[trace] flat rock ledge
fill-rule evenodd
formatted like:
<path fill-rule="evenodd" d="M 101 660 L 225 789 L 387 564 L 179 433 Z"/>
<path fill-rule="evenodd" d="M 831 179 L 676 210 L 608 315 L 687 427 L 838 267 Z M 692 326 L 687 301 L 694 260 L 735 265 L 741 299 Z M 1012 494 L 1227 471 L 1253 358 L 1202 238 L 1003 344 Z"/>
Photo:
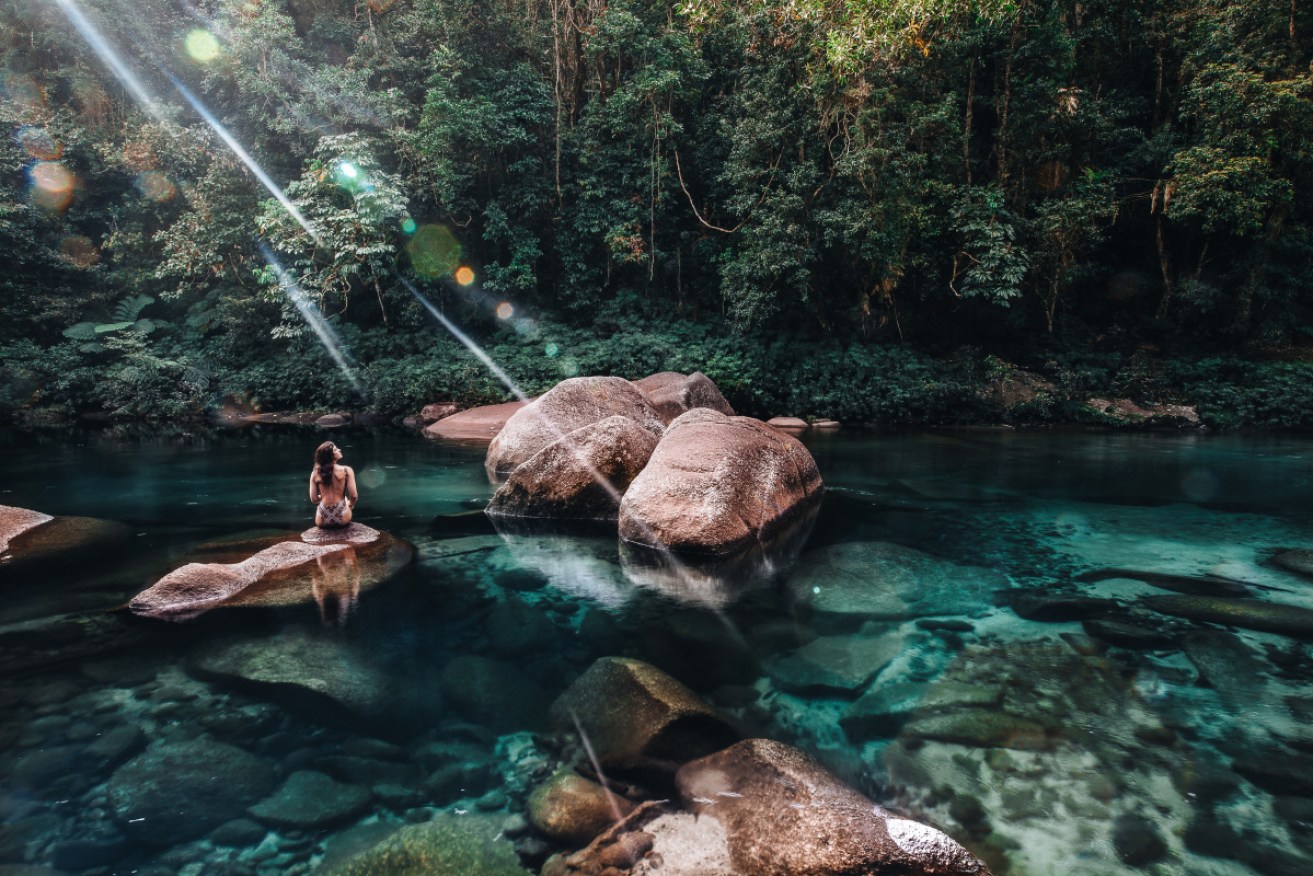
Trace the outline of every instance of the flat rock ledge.
<path fill-rule="evenodd" d="M 0 555 L 8 550 L 12 539 L 36 527 L 49 522 L 55 518 L 43 513 L 27 509 L 9 506 L 0 506 Z"/>

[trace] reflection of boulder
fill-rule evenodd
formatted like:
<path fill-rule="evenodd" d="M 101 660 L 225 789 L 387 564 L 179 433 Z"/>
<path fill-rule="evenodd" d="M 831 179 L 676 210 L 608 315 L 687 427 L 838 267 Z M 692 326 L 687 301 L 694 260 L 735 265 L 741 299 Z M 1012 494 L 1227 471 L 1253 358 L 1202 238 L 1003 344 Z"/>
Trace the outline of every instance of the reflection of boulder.
<path fill-rule="evenodd" d="M 633 383 L 644 394 L 657 410 L 663 421 L 668 424 L 684 413 L 694 408 L 708 408 L 729 416 L 734 416 L 734 410 L 713 382 L 700 371 L 687 375 L 677 372 L 661 372 L 638 380 Z"/>
<path fill-rule="evenodd" d="M 618 609 L 631 599 L 633 587 L 616 566 L 614 559 L 617 549 L 614 537 L 593 537 L 578 535 L 552 534 L 551 529 L 535 526 L 528 532 L 521 519 L 500 517 L 494 520 L 503 540 L 507 571 L 535 572 L 557 589 L 612 609 Z M 490 564 L 502 559 L 503 551 L 498 551 L 490 557 Z"/>
<path fill-rule="evenodd" d="M 542 518 L 614 520 L 618 513 L 620 497 L 647 463 L 657 443 L 657 436 L 627 417 L 612 416 L 571 431 L 546 446 L 515 468 L 490 501 L 487 510 L 488 515 Z"/>
<path fill-rule="evenodd" d="M 108 548 L 123 541 L 129 530 L 125 524 L 93 518 L 77 517 L 53 517 L 33 510 L 0 505 L 0 575 L 15 568 L 69 561 L 93 550 Z"/>
<path fill-rule="evenodd" d="M 652 767 L 668 769 L 674 765 L 719 749 L 736 738 L 734 731 L 715 711 L 683 684 L 650 664 L 627 658 L 608 657 L 599 659 L 551 705 L 551 718 L 559 729 L 575 730 L 577 720 L 602 766 L 622 769 Z"/>
<path fill-rule="evenodd" d="M 794 438 L 751 418 L 727 416 L 701 407 L 685 413 L 670 424 L 643 472 L 633 481 L 620 506 L 620 536 L 627 541 L 675 552 L 716 556 L 732 553 L 771 535 L 806 510 L 808 503 L 818 498 L 823 488 L 815 462 L 804 446 Z"/>
<path fill-rule="evenodd" d="M 1000 573 L 986 568 L 963 566 L 903 546 L 881 542 L 855 542 L 828 546 L 805 554 L 787 585 L 799 611 L 835 627 L 857 626 L 868 620 L 895 620 L 915 617 L 968 614 L 992 602 L 993 591 L 1008 587 L 1007 579 Z"/>
<path fill-rule="evenodd" d="M 513 415 L 526 405 L 526 402 L 517 401 L 501 404 L 477 407 L 447 416 L 425 427 L 423 431 L 425 437 L 450 440 L 487 442 L 493 439 Z"/>
<path fill-rule="evenodd" d="M 107 785 L 108 806 L 118 824 L 133 837 L 153 845 L 169 845 L 202 836 L 216 826 L 243 815 L 245 808 L 268 794 L 274 783 L 273 765 L 241 749 L 204 737 L 182 742 L 157 741 L 149 749 L 117 770 Z"/>
<path fill-rule="evenodd" d="M 948 836 L 929 826 L 892 816 L 827 772 L 819 763 L 795 748 L 766 739 L 750 739 L 682 767 L 676 776 L 681 798 L 699 818 L 713 818 L 723 826 L 734 872 L 767 874 L 932 873 L 944 876 L 983 876 L 988 872 L 984 864 Z"/>
<path fill-rule="evenodd" d="M 819 506 L 815 506 L 806 514 L 771 537 L 754 543 L 736 553 L 719 557 L 682 556 L 625 541 L 620 542 L 621 567 L 626 577 L 638 587 L 659 593 L 677 602 L 719 610 L 734 603 L 750 590 L 771 585 L 793 568 L 816 523 Z"/>
<path fill-rule="evenodd" d="M 325 593 L 354 600 L 359 593 L 386 581 L 411 562 L 414 549 L 407 543 L 388 534 L 362 526 L 323 534 L 324 530 L 312 529 L 307 532 L 320 543 L 311 544 L 278 536 L 258 540 L 205 545 L 196 552 L 196 561 L 184 565 L 165 576 L 129 603 L 131 610 L 139 615 L 184 620 L 216 607 L 295 605 L 315 601 L 323 605 Z"/>
<path fill-rule="evenodd" d="M 641 391 L 628 381 L 618 377 L 581 377 L 564 380 L 511 417 L 489 446 L 485 466 L 491 476 L 504 477 L 543 448 L 578 428 L 618 415 L 629 419 L 655 436 L 661 436 L 664 424 L 657 412 Z"/>

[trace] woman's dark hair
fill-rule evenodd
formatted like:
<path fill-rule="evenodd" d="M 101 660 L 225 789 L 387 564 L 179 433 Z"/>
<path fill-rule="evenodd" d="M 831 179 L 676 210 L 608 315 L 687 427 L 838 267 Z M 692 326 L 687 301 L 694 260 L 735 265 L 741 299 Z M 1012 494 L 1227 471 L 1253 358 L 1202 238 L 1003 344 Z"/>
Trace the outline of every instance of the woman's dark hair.
<path fill-rule="evenodd" d="M 315 450 L 315 462 L 318 472 L 321 489 L 332 485 L 333 481 L 335 459 L 334 454 L 336 448 L 334 443 L 330 441 L 322 444 Z"/>

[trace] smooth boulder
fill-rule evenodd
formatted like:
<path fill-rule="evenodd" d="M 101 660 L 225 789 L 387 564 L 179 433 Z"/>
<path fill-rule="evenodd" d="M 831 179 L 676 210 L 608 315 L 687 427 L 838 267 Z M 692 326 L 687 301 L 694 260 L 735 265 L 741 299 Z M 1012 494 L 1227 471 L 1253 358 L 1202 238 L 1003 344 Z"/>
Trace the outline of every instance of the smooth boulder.
<path fill-rule="evenodd" d="M 650 664 L 630 658 L 608 657 L 595 661 L 551 706 L 553 725 L 563 730 L 582 729 L 602 767 L 623 769 L 654 768 L 668 771 L 672 766 L 723 748 L 738 737 L 727 722 L 685 685 Z"/>
<path fill-rule="evenodd" d="M 8 551 L 12 539 L 36 527 L 50 522 L 55 518 L 40 512 L 22 508 L 0 505 L 0 555 Z"/>
<path fill-rule="evenodd" d="M 824 489 L 814 458 L 798 440 L 749 417 L 732 417 L 700 407 L 681 415 L 669 425 L 645 469 L 634 479 L 620 506 L 620 535 L 624 540 L 657 549 L 707 556 L 718 556 L 734 553 L 766 539 L 806 512 Z"/>
<path fill-rule="evenodd" d="M 497 478 L 505 477 L 545 447 L 577 429 L 617 415 L 627 418 L 655 436 L 661 435 L 665 425 L 654 407 L 633 383 L 618 377 L 580 377 L 564 380 L 512 416 L 489 445 L 485 465 L 490 476 Z"/>
<path fill-rule="evenodd" d="M 1313 610 L 1299 606 L 1248 599 L 1232 599 L 1202 596 L 1157 596 L 1144 599 L 1143 604 L 1157 612 L 1189 619 L 1284 635 L 1303 640 L 1313 640 Z"/>
<path fill-rule="evenodd" d="M 646 396 L 656 409 L 664 422 L 668 424 L 684 413 L 695 408 L 708 408 L 732 417 L 735 411 L 716 386 L 704 373 L 697 372 L 687 375 L 677 372 L 661 372 L 638 380 L 633 383 Z"/>
<path fill-rule="evenodd" d="M 157 741 L 147 751 L 118 769 L 107 783 L 109 810 L 125 832 L 144 843 L 165 846 L 200 837 L 219 825 L 241 816 L 246 808 L 271 792 L 274 782 L 273 765 L 244 750 L 206 737 L 179 742 Z"/>
<path fill-rule="evenodd" d="M 570 772 L 559 772 L 533 791 L 527 803 L 528 820 L 539 832 L 556 841 L 576 847 L 586 845 L 602 832 L 631 812 L 634 807 L 630 801 L 609 791 L 601 785 Z"/>
<path fill-rule="evenodd" d="M 657 436 L 627 417 L 616 415 L 578 428 L 547 445 L 517 467 L 499 488 L 486 509 L 488 514 L 515 517 L 585 520 L 615 520 L 618 514 L 620 498 L 648 462 L 657 444 Z"/>
<path fill-rule="evenodd" d="M 751 739 L 681 767 L 675 778 L 682 800 L 699 818 L 712 817 L 723 826 L 734 873 L 822 876 L 863 873 L 901 873 L 943 876 L 985 876 L 987 867 L 950 837 L 931 827 L 892 815 L 837 779 L 812 758 L 792 746 L 766 739 Z"/>
<path fill-rule="evenodd" d="M 379 843 L 339 865 L 322 868 L 318 873 L 328 876 L 477 876 L 530 876 L 521 866 L 513 845 L 500 831 L 500 818 L 467 814 L 461 815 L 443 813 L 429 821 L 404 827 Z"/>

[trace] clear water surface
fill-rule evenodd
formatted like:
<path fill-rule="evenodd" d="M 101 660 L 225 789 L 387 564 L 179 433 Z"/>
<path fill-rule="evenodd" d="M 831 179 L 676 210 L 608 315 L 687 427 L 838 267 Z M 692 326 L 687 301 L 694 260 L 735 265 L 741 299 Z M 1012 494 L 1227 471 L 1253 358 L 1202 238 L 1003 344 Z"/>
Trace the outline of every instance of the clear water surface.
<path fill-rule="evenodd" d="M 554 766 L 547 705 L 598 656 L 637 656 L 682 679 L 750 734 L 777 738 L 805 749 L 881 804 L 942 827 L 1005 874 L 1313 874 L 1313 659 L 1299 632 L 1261 632 L 1163 613 L 1153 600 L 1222 578 L 1246 583 L 1257 600 L 1313 610 L 1313 582 L 1267 562 L 1280 549 L 1313 547 L 1313 443 L 1302 437 L 1016 433 L 873 435 L 846 432 L 807 439 L 830 491 L 798 564 L 776 581 L 736 587 L 722 609 L 659 589 L 622 567 L 614 539 L 603 536 L 498 536 L 457 515 L 480 508 L 490 495 L 480 450 L 387 431 L 334 432 L 362 487 L 358 519 L 413 543 L 417 562 L 400 576 L 366 593 L 324 594 L 287 608 L 219 608 L 185 624 L 134 617 L 121 606 L 204 544 L 301 530 L 311 523 L 306 486 L 312 449 L 324 436 L 308 430 L 253 429 L 194 436 L 0 434 L 6 466 L 0 504 L 128 523 L 127 545 L 112 557 L 0 580 L 0 867 L 24 863 L 84 873 L 295 874 L 325 870 L 404 824 L 444 813 L 501 820 L 530 870 L 555 849 L 519 822 L 526 795 Z M 149 746 L 186 752 L 196 742 L 240 749 L 278 782 L 300 769 L 329 773 L 352 802 L 322 819 L 281 825 L 242 816 L 195 836 L 162 835 L 114 818 L 129 783 L 186 781 L 186 768 L 162 759 L 158 777 L 123 770 Z M 267 670 L 326 673 L 344 694 L 326 703 L 268 683 Z"/>

